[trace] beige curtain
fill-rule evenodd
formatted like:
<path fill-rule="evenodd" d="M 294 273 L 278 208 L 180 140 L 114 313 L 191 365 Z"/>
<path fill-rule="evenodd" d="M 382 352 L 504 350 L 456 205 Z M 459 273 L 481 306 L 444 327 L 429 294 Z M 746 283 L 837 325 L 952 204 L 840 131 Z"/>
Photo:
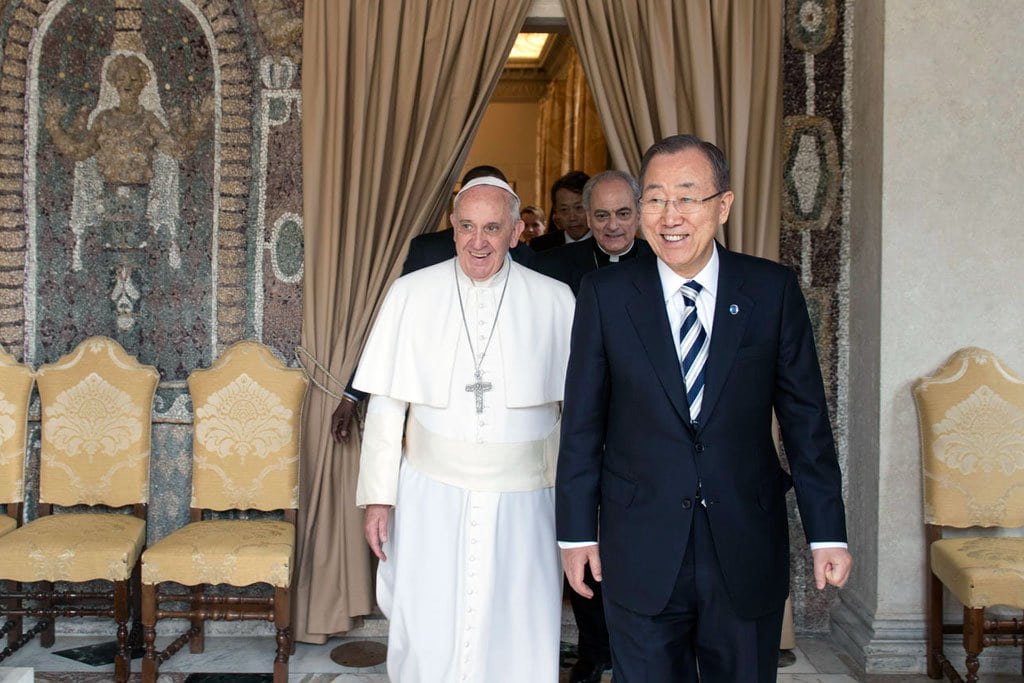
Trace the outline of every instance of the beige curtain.
<path fill-rule="evenodd" d="M 643 152 L 656 140 L 677 133 L 694 133 L 721 146 L 730 160 L 736 201 L 723 239 L 730 249 L 777 259 L 781 203 L 781 156 L 782 152 L 781 61 L 784 0 L 685 0 L 561 0 L 605 128 L 613 166 L 637 173 Z"/>
<path fill-rule="evenodd" d="M 572 170 L 581 170 L 592 176 L 608 168 L 608 150 L 601 124 L 601 118 L 587 83 L 583 66 L 575 49 L 571 45 L 566 48 L 567 56 L 564 63 L 547 87 L 546 93 L 540 102 L 537 133 L 538 164 L 535 196 L 547 203 L 552 184 L 561 176 Z"/>
<path fill-rule="evenodd" d="M 458 171 L 528 8 L 528 0 L 507 0 L 487 4 L 470 0 L 411 0 L 375 2 L 305 0 L 303 60 L 303 182 L 305 234 L 305 274 L 302 343 L 337 379 L 348 380 L 387 285 L 398 273 L 405 244 L 411 236 L 437 224 Z M 308 398 L 305 415 L 295 605 L 295 635 L 300 641 L 317 642 L 349 629 L 374 608 L 370 556 L 362 536 L 362 513 L 353 505 L 360 443 L 354 434 L 347 445 L 336 447 L 328 431 L 336 401 L 315 388 Z"/>

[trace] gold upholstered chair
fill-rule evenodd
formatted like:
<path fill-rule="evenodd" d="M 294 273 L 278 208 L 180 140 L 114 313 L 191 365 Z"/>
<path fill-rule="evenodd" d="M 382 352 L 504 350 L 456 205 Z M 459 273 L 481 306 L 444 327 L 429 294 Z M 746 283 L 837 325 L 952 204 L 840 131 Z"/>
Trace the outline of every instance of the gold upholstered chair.
<path fill-rule="evenodd" d="M 204 648 L 204 622 L 209 619 L 247 619 L 274 621 L 277 647 L 273 668 L 273 683 L 286 683 L 292 643 L 290 600 L 294 565 L 295 523 L 299 491 L 299 448 L 302 408 L 308 382 L 302 370 L 288 368 L 260 343 L 247 341 L 233 344 L 210 369 L 194 371 L 187 380 L 194 407 L 191 521 L 148 549 L 142 557 L 142 609 L 146 652 L 142 664 L 143 682 L 155 682 L 159 665 L 189 642 L 191 653 L 201 653 Z M 188 618 L 190 629 L 158 652 L 155 645 L 157 620 L 164 618 Z M 258 519 L 219 518 L 203 520 L 204 511 L 284 511 L 283 522 L 260 514 Z M 188 593 L 174 592 L 165 582 L 186 587 Z M 217 595 L 204 589 L 209 585 L 221 585 Z M 181 609 L 164 608 L 173 602 L 185 607 Z"/>
<path fill-rule="evenodd" d="M 60 616 L 85 616 L 114 618 L 118 649 L 115 660 L 115 680 L 128 681 L 128 623 L 132 600 L 138 597 L 138 560 L 145 543 L 145 521 L 149 476 L 151 410 L 159 376 L 155 368 L 140 364 L 114 341 L 104 337 L 90 337 L 53 364 L 41 366 L 36 376 L 41 407 L 41 437 L 38 518 L 0 537 L 0 579 L 36 586 L 33 590 L 21 590 L 1 596 L 11 611 L 40 619 L 26 634 L 29 638 L 42 631 L 41 644 L 47 648 L 54 643 L 54 618 Z M 111 588 L 78 585 L 92 581 L 110 582 Z"/>
<path fill-rule="evenodd" d="M 919 419 L 922 453 L 924 516 L 928 548 L 927 669 L 929 677 L 961 680 L 943 651 L 943 633 L 962 633 L 968 681 L 978 681 L 979 655 L 986 646 L 1020 644 L 1024 639 L 1024 621 L 986 614 L 986 609 L 997 605 L 1024 610 L 1024 538 L 975 533 L 943 538 L 943 528 L 999 527 L 1024 528 L 1024 382 L 1004 366 L 994 354 L 979 348 L 964 348 L 954 354 L 935 374 L 917 380 L 913 389 Z M 963 606 L 963 624 L 945 624 L 943 615 L 944 585 Z"/>
<path fill-rule="evenodd" d="M 6 508 L 0 516 L 0 537 L 20 526 L 24 502 L 24 472 L 26 448 L 28 413 L 34 377 L 30 367 L 20 364 L 0 347 L 0 503 Z M 22 615 L 11 614 L 0 626 L 0 635 L 7 634 L 9 648 L 16 649 L 21 638 Z M 4 587 L 6 592 L 15 592 L 19 589 L 15 583 L 7 582 Z M 16 603 L 10 603 L 10 607 L 16 608 Z"/>

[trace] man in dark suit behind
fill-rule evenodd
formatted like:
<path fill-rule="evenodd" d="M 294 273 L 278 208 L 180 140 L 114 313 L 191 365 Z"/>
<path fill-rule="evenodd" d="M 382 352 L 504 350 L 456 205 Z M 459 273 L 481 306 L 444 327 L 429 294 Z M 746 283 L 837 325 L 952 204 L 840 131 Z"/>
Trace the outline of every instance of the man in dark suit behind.
<path fill-rule="evenodd" d="M 789 551 L 785 492 L 794 483 L 802 520 L 812 550 L 816 587 L 845 584 L 853 562 L 847 550 L 840 475 L 809 316 L 794 272 L 777 264 L 726 250 L 714 241 L 718 227 L 726 222 L 733 201 L 726 160 L 718 147 L 692 136 L 673 136 L 653 145 L 641 165 L 641 223 L 654 254 L 585 276 L 577 302 L 565 395 L 556 494 L 557 524 L 565 571 L 573 588 L 585 596 L 590 592 L 583 580 L 586 566 L 602 581 L 616 683 L 698 681 L 727 682 L 775 681 L 784 603 L 789 589 Z M 772 410 L 778 417 L 792 475 L 780 468 L 772 437 Z"/>
<path fill-rule="evenodd" d="M 590 236 L 585 212 L 582 201 L 582 191 L 590 176 L 581 171 L 573 170 L 554 181 L 550 191 L 552 212 L 548 232 L 530 241 L 529 246 L 535 251 L 539 252 L 569 244 L 586 239 Z"/>
<path fill-rule="evenodd" d="M 593 238 L 550 249 L 537 254 L 537 270 L 569 285 L 574 294 L 578 293 L 581 280 L 587 274 L 604 267 L 628 261 L 651 251 L 644 241 L 636 239 L 639 223 L 639 187 L 636 180 L 627 173 L 611 169 L 591 177 L 582 188 L 582 200 L 587 223 Z M 569 683 L 598 683 L 607 669 L 611 667 L 611 654 L 600 588 L 588 569 L 583 579 L 595 595 L 586 599 L 570 588 L 566 592 L 569 598 L 578 630 L 578 658 L 570 671 Z"/>

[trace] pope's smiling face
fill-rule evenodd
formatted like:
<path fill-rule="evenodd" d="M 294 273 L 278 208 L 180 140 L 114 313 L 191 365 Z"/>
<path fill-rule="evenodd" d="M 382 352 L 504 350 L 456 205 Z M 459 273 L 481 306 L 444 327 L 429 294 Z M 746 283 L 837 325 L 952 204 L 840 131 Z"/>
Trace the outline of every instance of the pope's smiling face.
<path fill-rule="evenodd" d="M 480 185 L 468 189 L 459 197 L 450 219 L 453 229 L 458 262 L 464 273 L 476 282 L 486 280 L 499 271 L 510 248 L 516 244 L 524 226 L 523 221 L 513 212 L 512 197 L 502 188 L 486 185 Z"/>
<path fill-rule="evenodd" d="M 652 212 L 644 203 L 650 199 L 677 200 L 683 198 L 702 199 L 718 192 L 712 165 L 701 149 L 694 147 L 673 153 L 657 155 L 651 158 L 642 179 L 641 219 L 644 236 L 656 255 L 677 274 L 687 278 L 693 278 L 710 260 L 718 227 L 727 221 L 734 196 L 730 190 L 704 202 L 691 213 L 679 212 L 675 202 L 670 201 L 663 211 Z"/>

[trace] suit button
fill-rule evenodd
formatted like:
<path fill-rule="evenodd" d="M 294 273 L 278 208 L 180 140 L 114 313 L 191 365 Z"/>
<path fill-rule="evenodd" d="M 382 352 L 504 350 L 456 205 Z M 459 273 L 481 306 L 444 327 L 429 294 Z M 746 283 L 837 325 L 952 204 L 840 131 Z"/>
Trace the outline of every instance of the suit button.
<path fill-rule="evenodd" d="M 687 497 L 683 499 L 682 504 L 682 508 L 687 510 L 691 508 L 692 504 L 691 498 Z"/>
<path fill-rule="evenodd" d="M 705 445 L 701 442 L 697 442 L 694 447 L 696 451 L 696 452 L 700 453 L 704 451 L 705 449 Z"/>

